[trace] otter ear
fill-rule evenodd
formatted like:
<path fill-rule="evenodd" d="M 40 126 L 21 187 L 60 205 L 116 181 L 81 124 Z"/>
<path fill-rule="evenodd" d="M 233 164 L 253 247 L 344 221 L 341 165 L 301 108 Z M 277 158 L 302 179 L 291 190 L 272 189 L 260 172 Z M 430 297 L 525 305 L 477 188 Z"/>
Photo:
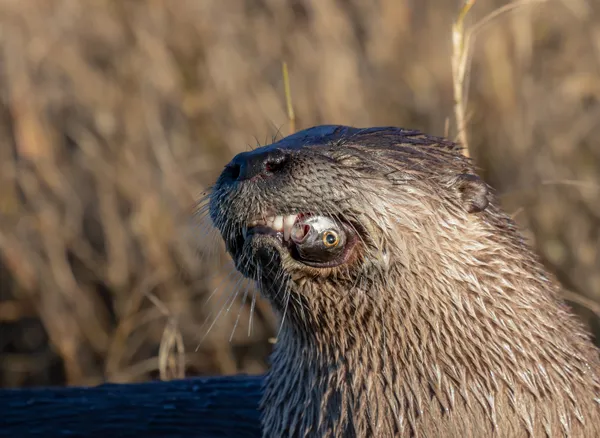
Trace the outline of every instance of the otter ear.
<path fill-rule="evenodd" d="M 460 199 L 462 200 L 463 206 L 468 213 L 475 213 L 483 211 L 489 205 L 488 196 L 488 192 L 489 192 L 487 184 L 476 175 L 467 173 L 458 175 L 454 183 L 460 195 Z"/>

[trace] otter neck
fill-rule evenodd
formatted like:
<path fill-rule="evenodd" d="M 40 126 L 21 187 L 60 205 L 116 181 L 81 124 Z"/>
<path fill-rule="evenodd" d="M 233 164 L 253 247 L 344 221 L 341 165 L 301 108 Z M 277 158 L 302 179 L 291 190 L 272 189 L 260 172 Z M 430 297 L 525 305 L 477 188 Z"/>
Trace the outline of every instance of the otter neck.
<path fill-rule="evenodd" d="M 549 428 L 560 434 L 574 431 L 583 415 L 599 415 L 600 386 L 597 373 L 600 365 L 584 334 L 557 298 L 557 289 L 536 262 L 519 265 L 512 271 L 498 270 L 492 258 L 480 256 L 459 272 L 454 267 L 444 271 L 427 269 L 427 264 L 391 267 L 384 277 L 372 282 L 380 286 L 349 288 L 346 294 L 332 296 L 326 281 L 314 290 L 301 309 L 290 304 L 274 353 L 265 396 L 264 421 L 270 431 L 284 436 L 316 431 L 318 436 L 409 436 L 416 431 L 435 434 L 434 428 L 443 423 L 448 436 L 461 435 L 465 430 L 476 435 L 502 429 L 505 434 L 529 429 L 534 434 Z M 555 402 L 561 409 L 540 411 L 535 401 L 546 397 L 548 406 Z M 441 259 L 435 266 L 457 266 Z M 559 418 L 561 414 L 570 419 L 568 425 Z M 569 395 L 581 392 L 585 394 L 575 399 Z M 289 398 L 295 399 L 291 412 Z M 522 423 L 525 428 L 510 429 Z"/>

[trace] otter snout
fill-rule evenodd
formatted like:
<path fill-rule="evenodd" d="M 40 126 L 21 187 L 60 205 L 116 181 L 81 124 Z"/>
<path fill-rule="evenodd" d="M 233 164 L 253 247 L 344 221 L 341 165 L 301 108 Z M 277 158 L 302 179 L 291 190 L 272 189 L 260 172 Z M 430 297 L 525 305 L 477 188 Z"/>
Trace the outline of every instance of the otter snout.
<path fill-rule="evenodd" d="M 226 171 L 231 180 L 238 182 L 260 178 L 266 178 L 274 175 L 284 170 L 289 157 L 285 152 L 280 149 L 274 148 L 267 148 L 266 150 L 262 148 L 258 150 L 241 153 L 235 156 L 232 160 L 226 167 Z"/>

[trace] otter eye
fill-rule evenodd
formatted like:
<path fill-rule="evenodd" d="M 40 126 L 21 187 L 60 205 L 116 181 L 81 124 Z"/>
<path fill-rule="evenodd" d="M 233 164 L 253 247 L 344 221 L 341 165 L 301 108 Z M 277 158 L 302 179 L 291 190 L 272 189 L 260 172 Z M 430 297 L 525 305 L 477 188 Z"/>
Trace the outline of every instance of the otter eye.
<path fill-rule="evenodd" d="M 329 231 L 324 232 L 323 237 L 323 242 L 326 247 L 329 248 L 333 247 L 338 245 L 339 241 L 339 237 L 337 233 L 331 230 Z"/>

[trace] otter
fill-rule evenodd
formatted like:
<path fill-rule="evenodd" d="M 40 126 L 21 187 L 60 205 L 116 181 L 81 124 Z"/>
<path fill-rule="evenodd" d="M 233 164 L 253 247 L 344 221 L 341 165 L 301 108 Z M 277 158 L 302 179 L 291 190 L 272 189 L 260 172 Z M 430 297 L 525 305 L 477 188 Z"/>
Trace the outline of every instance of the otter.
<path fill-rule="evenodd" d="M 239 154 L 224 168 L 209 197 L 209 213 L 240 273 L 254 280 L 279 317 L 280 327 L 260 406 L 264 437 L 600 437 L 600 354 L 581 323 L 561 300 L 559 285 L 524 241 L 512 220 L 501 209 L 492 189 L 478 176 L 475 167 L 456 143 L 416 131 L 392 127 L 360 128 L 326 125 L 304 130 L 272 144 Z"/>

